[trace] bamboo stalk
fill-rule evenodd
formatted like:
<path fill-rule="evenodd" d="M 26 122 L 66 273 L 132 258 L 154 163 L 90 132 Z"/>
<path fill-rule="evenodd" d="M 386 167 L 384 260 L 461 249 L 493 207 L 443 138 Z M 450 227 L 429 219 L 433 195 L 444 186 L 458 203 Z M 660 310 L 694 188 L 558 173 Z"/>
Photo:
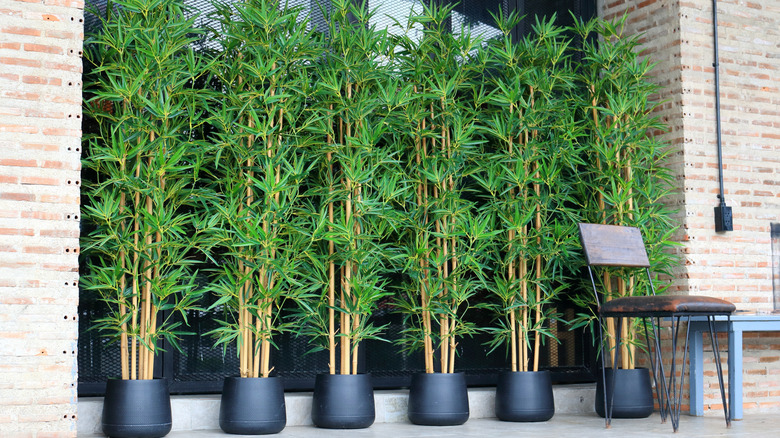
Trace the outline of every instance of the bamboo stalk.
<path fill-rule="evenodd" d="M 614 363 L 616 345 L 615 332 L 615 322 L 613 318 L 606 318 L 607 332 L 607 342 L 609 346 L 610 363 Z M 600 126 L 597 108 L 597 98 L 595 90 L 595 85 L 591 84 L 590 88 L 591 92 L 591 102 L 592 106 L 591 110 L 594 125 L 597 130 Z M 598 208 L 601 213 L 600 221 L 604 224 L 608 223 L 605 201 L 603 195 L 603 187 L 599 187 L 597 200 L 598 204 Z M 611 280 L 608 272 L 605 270 L 603 273 L 603 282 L 605 290 L 604 297 L 606 303 L 612 299 L 611 292 Z M 597 156 L 596 163 L 600 174 L 602 167 L 601 159 Z"/>
<path fill-rule="evenodd" d="M 335 244 L 332 239 L 328 241 L 328 276 L 329 280 L 328 289 L 328 317 L 329 373 L 336 374 L 336 351 L 335 328 L 335 290 L 336 282 L 335 265 L 333 258 L 335 251 Z M 329 177 L 329 193 L 333 193 L 334 169 L 332 152 L 328 152 L 327 157 Z M 334 218 L 334 206 L 333 201 L 328 201 L 328 215 L 329 221 L 328 230 L 332 233 Z M 329 146 L 333 143 L 333 137 L 329 131 L 326 139 Z M 334 106 L 329 104 L 329 110 L 332 112 Z"/>
<path fill-rule="evenodd" d="M 354 339 L 353 344 L 352 353 L 351 351 L 352 357 L 352 374 L 357 374 L 358 366 L 358 351 L 359 345 L 357 339 Z M 359 328 L 359 321 L 360 315 L 356 314 L 353 318 L 353 328 L 352 332 L 356 333 Z"/>
<path fill-rule="evenodd" d="M 424 359 L 425 373 L 433 373 L 433 353 L 431 339 L 430 312 L 429 313 L 427 286 L 428 285 L 426 264 L 427 254 L 427 237 L 424 230 L 423 234 L 419 236 L 421 242 L 424 246 L 424 255 L 420 260 L 420 280 L 418 285 L 420 296 L 420 301 L 422 310 L 421 314 L 423 333 Z M 421 168 L 422 157 L 427 154 L 427 143 L 425 138 L 418 134 L 415 139 L 415 145 L 416 153 L 415 158 L 417 165 L 419 179 L 417 189 L 417 194 L 418 206 L 424 210 L 423 221 L 427 223 L 427 186 L 424 182 L 425 178 L 422 173 Z M 426 120 L 424 117 L 420 123 L 420 128 L 418 132 L 424 132 L 426 128 Z M 417 89 L 415 85 L 414 90 L 416 94 Z"/>
<path fill-rule="evenodd" d="M 126 253 L 123 245 L 119 255 L 121 270 L 119 299 L 120 303 L 119 310 L 122 321 L 121 327 L 120 344 L 121 375 L 123 380 L 129 379 L 128 346 L 127 323 L 125 319 L 127 312 L 126 300 L 124 295 L 127 284 L 126 277 Z M 121 217 L 124 213 L 126 204 L 126 193 L 122 192 L 120 196 L 120 200 L 119 213 Z M 126 168 L 125 160 L 123 160 L 121 166 L 121 173 L 125 176 Z M 126 230 L 126 225 L 123 218 L 121 227 L 123 238 Z"/>
<path fill-rule="evenodd" d="M 423 316 L 425 357 L 426 373 L 434 373 L 434 349 L 432 340 L 433 330 L 431 318 L 430 303 L 431 298 L 430 294 L 429 263 L 431 250 L 429 245 L 430 239 L 428 232 L 428 215 L 429 191 L 427 181 L 420 171 L 423 188 L 423 221 L 425 225 L 423 233 L 424 256 L 421 262 L 423 265 L 423 277 L 422 288 L 423 294 L 421 297 L 423 304 Z M 422 137 L 422 155 L 427 158 L 427 137 Z M 426 132 L 426 118 L 422 119 L 422 131 Z"/>
<path fill-rule="evenodd" d="M 536 295 L 534 325 L 539 326 L 541 319 L 541 305 L 542 297 L 541 292 L 542 264 L 542 259 L 541 254 L 537 254 L 535 262 L 536 285 L 535 288 Z M 537 233 L 537 246 L 541 247 L 541 206 L 539 201 L 541 188 L 539 183 L 534 183 L 534 189 L 537 201 L 536 206 L 535 226 Z M 541 337 L 538 328 L 535 329 L 534 344 L 534 348 L 533 371 L 538 371 L 540 353 L 540 341 Z M 538 162 L 535 162 L 535 174 L 538 180 L 539 174 L 539 169 Z"/>
<path fill-rule="evenodd" d="M 255 316 L 251 313 L 254 295 L 254 291 L 252 277 L 254 269 L 250 266 L 243 264 L 245 280 L 244 287 L 244 323 L 243 327 L 245 339 L 244 348 L 246 373 L 246 377 L 257 377 L 258 373 L 257 342 L 252 328 L 257 326 L 257 322 Z M 246 194 L 246 209 L 251 210 L 254 199 L 254 194 L 251 185 L 251 181 L 254 177 L 254 171 L 252 170 L 253 162 L 250 158 L 247 163 L 248 171 Z M 266 287 L 264 268 L 263 266 L 260 271 L 260 281 L 261 287 Z M 263 229 L 267 234 L 267 224 L 263 223 Z"/>
<path fill-rule="evenodd" d="M 125 296 L 125 290 L 127 286 L 126 269 L 126 254 L 123 243 L 119 255 L 121 266 L 120 291 L 119 295 L 120 303 L 120 316 L 123 321 L 121 326 L 120 347 L 121 374 L 123 380 L 128 380 L 130 375 L 128 351 L 128 332 L 127 323 L 125 319 L 127 314 L 127 304 Z M 126 192 L 123 190 L 120 196 L 120 203 L 119 212 L 121 218 L 124 214 L 126 205 Z M 124 155 L 120 167 L 121 175 L 124 177 L 127 171 L 127 155 Z M 121 229 L 123 239 L 127 229 L 127 225 L 124 218 L 122 218 Z M 122 111 L 127 113 L 127 99 L 122 104 Z"/>
<path fill-rule="evenodd" d="M 521 271 L 522 272 L 521 293 L 524 305 L 522 309 L 522 326 L 520 343 L 521 359 L 521 371 L 526 372 L 529 368 L 529 354 L 528 350 L 530 329 L 529 328 L 529 310 L 527 305 L 528 301 L 528 260 L 523 256 L 520 261 Z M 523 248 L 528 248 L 528 228 L 526 223 L 522 228 L 522 242 Z M 526 148 L 529 143 L 529 132 L 527 129 L 523 131 L 522 145 Z M 527 186 L 522 188 L 523 194 L 523 199 L 527 199 Z M 524 161 L 524 173 L 528 173 L 527 163 Z"/>
<path fill-rule="evenodd" d="M 629 185 L 628 194 L 628 213 L 629 219 L 633 221 L 633 208 L 632 185 Z M 631 368 L 633 369 L 635 364 L 636 350 L 636 345 L 632 342 L 629 346 L 629 354 L 631 358 Z M 626 181 L 632 181 L 632 168 L 630 156 L 627 161 L 626 174 Z M 629 295 L 632 295 L 634 287 L 634 276 L 629 276 Z M 636 334 L 635 331 L 632 331 L 632 339 L 634 339 Z"/>
<path fill-rule="evenodd" d="M 515 302 L 514 278 L 515 280 L 515 260 L 512 254 L 514 240 L 516 236 L 515 230 L 510 228 L 508 231 L 507 241 L 508 239 L 507 252 L 510 257 L 507 270 L 508 286 L 512 294 L 507 304 L 510 308 Z M 516 324 L 516 311 L 512 307 L 509 314 L 510 340 L 511 371 L 514 372 L 518 371 L 518 350 L 517 346 L 518 334 Z M 514 135 L 509 135 L 507 150 L 510 160 L 514 155 L 514 144 L 513 146 Z M 515 199 L 515 189 L 510 187 L 510 199 Z M 510 116 L 513 116 L 514 109 L 514 105 L 510 105 Z"/>
<path fill-rule="evenodd" d="M 528 371 L 528 364 L 529 360 L 527 347 L 528 345 L 529 320 L 528 308 L 526 304 L 522 309 L 522 324 L 523 328 L 521 331 L 520 345 L 521 357 L 521 371 Z M 527 259 L 523 258 L 521 264 L 523 276 L 523 280 L 521 284 L 521 293 L 524 303 L 528 303 L 528 293 L 527 272 L 528 268 L 527 263 L 528 263 Z M 523 235 L 527 236 L 526 225 L 523 228 Z"/>
<path fill-rule="evenodd" d="M 340 374 L 347 374 L 348 372 L 345 368 L 345 364 L 348 363 L 348 357 L 349 341 L 344 334 L 344 327 L 347 323 L 347 315 L 343 312 L 339 312 L 340 322 L 339 326 L 340 334 L 341 355 L 340 358 Z M 340 303 L 345 303 L 345 296 L 344 292 L 345 288 L 345 284 L 347 277 L 345 274 L 345 266 L 340 266 L 340 273 L 341 284 L 340 293 Z"/>
<path fill-rule="evenodd" d="M 444 321 L 444 316 L 439 321 L 439 333 L 440 337 L 439 342 L 440 358 L 440 369 L 442 373 L 446 372 L 448 361 L 448 351 L 446 341 L 446 328 L 447 326 Z M 440 217 L 434 220 L 434 223 L 436 235 L 435 241 L 436 240 L 435 250 L 437 255 L 437 259 L 441 261 L 442 251 L 442 243 L 441 234 L 442 230 Z M 445 267 L 440 264 L 436 266 L 438 277 L 441 279 L 445 279 L 444 272 Z M 433 185 L 433 195 L 434 199 L 440 199 L 438 185 Z"/>
<path fill-rule="evenodd" d="M 621 336 L 623 340 L 621 347 L 621 361 L 623 369 L 633 369 L 633 361 L 629 356 L 629 351 L 628 346 L 631 340 L 629 337 L 629 326 L 628 328 L 629 318 L 623 318 L 621 330 Z M 626 290 L 626 284 L 623 278 L 618 278 L 618 286 L 620 297 L 625 296 Z"/>
<path fill-rule="evenodd" d="M 154 361 L 154 357 L 156 353 L 157 323 L 157 308 L 152 299 L 151 293 L 149 296 L 150 303 L 149 338 L 149 347 L 147 363 L 148 365 L 147 370 L 146 379 L 153 379 Z M 162 258 L 162 237 L 160 229 L 155 231 L 155 241 L 157 248 L 157 263 L 154 263 L 152 274 L 155 279 L 160 278 L 160 265 Z M 166 184 L 165 173 L 164 169 L 159 173 L 158 182 L 161 194 L 165 194 Z M 168 155 L 165 146 L 162 152 L 163 156 Z M 159 206 L 162 210 L 165 196 L 160 201 L 161 205 Z M 154 139 L 154 131 L 150 135 L 152 142 Z M 168 124 L 166 119 L 165 123 L 166 129 Z"/>
<path fill-rule="evenodd" d="M 148 379 L 148 369 L 154 365 L 150 363 L 150 340 L 149 335 L 151 315 L 151 289 L 153 278 L 152 274 L 151 259 L 152 252 L 151 247 L 153 240 L 153 236 L 148 225 L 145 224 L 144 231 L 144 237 L 145 249 L 147 256 L 143 262 L 143 271 L 147 277 L 145 282 L 141 301 L 143 310 L 141 316 L 141 338 L 147 347 L 140 351 L 139 377 L 142 379 Z M 153 200 L 151 196 L 147 195 L 145 200 L 147 213 L 151 216 L 153 212 Z M 150 170 L 153 162 L 153 157 L 149 155 L 148 162 Z M 152 142 L 155 135 L 150 134 Z"/>
<path fill-rule="evenodd" d="M 132 302 L 133 312 L 131 318 L 131 329 L 133 336 L 131 341 L 130 374 L 130 379 L 134 380 L 138 378 L 139 357 L 138 346 L 138 339 L 136 333 L 139 333 L 138 319 L 139 315 L 139 267 L 140 259 L 139 261 L 140 219 L 138 209 L 140 206 L 140 192 L 136 191 L 134 198 L 134 242 L 133 265 L 132 294 Z M 137 159 L 135 173 L 136 180 L 140 179 L 140 171 L 142 160 L 139 156 Z"/>
<path fill-rule="evenodd" d="M 245 346 L 247 342 L 245 328 L 246 324 L 245 299 L 245 283 L 239 284 L 238 299 L 238 325 L 239 335 L 237 341 L 237 347 L 239 358 L 239 373 L 241 377 L 247 377 L 247 356 Z M 238 271 L 242 276 L 246 274 L 243 261 L 239 259 L 238 264 Z M 241 212 L 243 208 L 239 208 L 239 212 Z"/>
<path fill-rule="evenodd" d="M 510 339 L 511 371 L 517 371 L 518 359 L 518 347 L 517 349 L 518 334 L 516 325 L 516 312 L 514 308 L 511 308 L 509 315 Z M 515 270 L 515 263 L 514 258 L 510 258 L 509 265 L 507 269 L 507 274 L 510 289 L 512 294 L 509 299 L 508 306 L 513 306 L 515 302 L 514 290 Z M 513 247 L 512 243 L 514 240 L 516 233 L 512 228 L 508 232 L 508 253 L 511 255 Z M 514 199 L 514 189 L 510 189 L 510 197 Z"/>
<path fill-rule="evenodd" d="M 455 363 L 456 351 L 457 344 L 454 336 L 450 336 L 450 352 L 449 373 L 454 373 L 454 367 Z M 456 321 L 453 318 L 451 321 L 452 326 L 450 331 L 454 331 L 455 327 L 454 326 Z"/>

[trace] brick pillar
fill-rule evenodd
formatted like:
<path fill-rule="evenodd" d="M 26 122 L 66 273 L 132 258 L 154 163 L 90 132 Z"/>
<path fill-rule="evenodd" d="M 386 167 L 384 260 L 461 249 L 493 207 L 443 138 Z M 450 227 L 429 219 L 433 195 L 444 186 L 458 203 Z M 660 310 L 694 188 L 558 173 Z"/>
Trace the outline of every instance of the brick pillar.
<path fill-rule="evenodd" d="M 77 399 L 77 330 L 81 124 L 83 0 L 7 0 L 0 3 L 0 436 L 75 436 Z"/>
<path fill-rule="evenodd" d="M 601 0 L 600 15 L 609 19 L 628 15 L 628 33 L 642 33 L 645 52 L 657 65 L 654 76 L 663 88 L 659 98 L 667 101 L 657 113 L 671 128 L 663 135 L 673 147 L 674 159 L 671 164 L 680 194 L 671 201 L 681 208 L 679 217 L 682 264 L 675 274 L 672 291 L 714 296 L 734 302 L 739 310 L 771 311 L 773 307 L 770 224 L 780 222 L 780 45 L 780 0 L 718 0 L 721 115 L 725 198 L 734 213 L 734 232 L 715 233 L 713 208 L 718 204 L 718 170 L 715 109 L 713 16 L 712 0 Z M 780 338 L 776 333 L 756 333 L 746 337 L 744 349 L 745 385 L 744 410 L 749 414 L 751 410 L 780 410 L 780 380 L 780 360 L 775 350 Z M 712 416 L 722 414 L 710 350 L 705 353 L 705 410 L 713 409 Z"/>

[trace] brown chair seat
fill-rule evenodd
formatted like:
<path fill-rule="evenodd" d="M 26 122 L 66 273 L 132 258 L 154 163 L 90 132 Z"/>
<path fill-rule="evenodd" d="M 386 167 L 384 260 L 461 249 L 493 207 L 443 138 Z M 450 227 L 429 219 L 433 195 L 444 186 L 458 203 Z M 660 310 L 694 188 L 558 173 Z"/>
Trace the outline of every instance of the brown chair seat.
<path fill-rule="evenodd" d="M 672 316 L 669 314 L 694 314 L 698 313 L 715 314 L 732 314 L 736 308 L 734 304 L 721 299 L 704 296 L 672 295 L 658 295 L 656 296 L 632 296 L 613 299 L 601 305 L 600 310 L 602 316 L 608 317 L 612 315 L 621 316 Z"/>

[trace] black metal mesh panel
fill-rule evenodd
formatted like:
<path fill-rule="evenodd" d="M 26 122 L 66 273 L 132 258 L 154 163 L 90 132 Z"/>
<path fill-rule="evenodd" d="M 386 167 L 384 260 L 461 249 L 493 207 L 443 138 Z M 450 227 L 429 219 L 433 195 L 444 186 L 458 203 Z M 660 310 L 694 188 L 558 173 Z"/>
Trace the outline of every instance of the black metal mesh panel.
<path fill-rule="evenodd" d="M 171 355 L 173 360 L 173 366 L 165 370 L 173 373 L 170 377 L 174 386 L 176 382 L 221 381 L 225 376 L 238 375 L 239 366 L 236 345 L 232 343 L 225 349 L 221 346 L 214 346 L 215 338 L 203 335 L 219 327 L 216 319 L 225 319 L 222 308 L 221 307 L 208 311 L 189 311 L 187 317 L 190 326 L 189 330 L 197 334 L 185 337 L 181 342 L 182 354 L 176 353 Z M 206 295 L 201 301 L 201 308 L 208 308 L 217 298 L 211 295 Z"/>
<path fill-rule="evenodd" d="M 530 33 L 535 22 L 535 17 L 543 18 L 550 18 L 554 13 L 556 16 L 556 23 L 565 26 L 573 24 L 573 20 L 570 12 L 579 17 L 590 18 L 595 11 L 595 0 L 520 0 L 518 3 L 520 12 L 526 16 L 525 20 L 520 24 L 519 34 L 524 35 Z"/>
<path fill-rule="evenodd" d="M 453 11 L 452 18 L 452 33 L 459 34 L 463 28 L 471 28 L 472 35 L 479 36 L 485 40 L 499 36 L 500 33 L 491 14 L 497 15 L 500 10 L 507 12 L 510 4 L 509 0 L 471 0 L 457 3 Z"/>
<path fill-rule="evenodd" d="M 78 355 L 79 383 L 101 383 L 108 377 L 121 377 L 121 372 L 119 356 L 120 356 L 118 344 L 110 344 L 107 338 L 102 337 L 98 331 L 89 329 L 93 321 L 106 315 L 106 305 L 96 300 L 96 294 L 81 293 L 79 305 L 79 322 Z"/>

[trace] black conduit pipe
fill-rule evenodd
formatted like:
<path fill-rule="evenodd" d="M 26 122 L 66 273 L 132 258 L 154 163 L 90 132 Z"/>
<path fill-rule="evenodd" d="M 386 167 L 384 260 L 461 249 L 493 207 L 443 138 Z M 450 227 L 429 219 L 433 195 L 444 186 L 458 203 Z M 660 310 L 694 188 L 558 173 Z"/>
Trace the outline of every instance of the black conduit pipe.
<path fill-rule="evenodd" d="M 731 207 L 727 206 L 725 202 L 723 167 L 722 144 L 721 109 L 720 99 L 719 66 L 718 33 L 717 6 L 717 0 L 712 0 L 713 7 L 714 55 L 714 60 L 713 64 L 714 70 L 715 96 L 716 128 L 718 167 L 719 193 L 719 205 L 714 208 L 715 222 L 715 228 L 716 232 L 733 231 L 733 219 Z"/>

